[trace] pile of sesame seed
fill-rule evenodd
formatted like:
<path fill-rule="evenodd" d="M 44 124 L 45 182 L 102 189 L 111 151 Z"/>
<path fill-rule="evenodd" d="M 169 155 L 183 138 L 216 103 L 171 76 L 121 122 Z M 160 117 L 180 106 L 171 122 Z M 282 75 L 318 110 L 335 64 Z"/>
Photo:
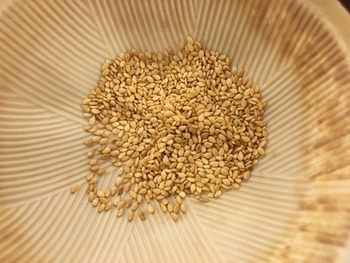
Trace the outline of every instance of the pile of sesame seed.
<path fill-rule="evenodd" d="M 83 128 L 92 135 L 84 142 L 89 147 L 88 154 L 91 173 L 87 176 L 88 186 L 87 191 L 88 199 L 99 212 L 107 211 L 115 207 L 118 217 L 126 214 L 129 221 L 133 220 L 137 213 L 141 220 L 145 220 L 146 216 L 155 212 L 155 204 L 159 204 L 161 212 L 168 213 L 173 220 L 177 221 L 181 213 L 187 213 L 184 199 L 188 196 L 203 202 L 220 197 L 223 192 L 233 189 L 238 190 L 242 182 L 249 179 L 251 170 L 258 162 L 258 157 L 264 154 L 264 148 L 267 142 L 267 129 L 263 117 L 265 102 L 261 100 L 260 88 L 247 77 L 243 69 L 230 68 L 228 56 L 204 48 L 201 43 L 188 38 L 186 43 L 180 43 L 177 51 L 167 49 L 159 53 L 148 52 L 142 53 L 135 50 L 120 54 L 113 60 L 108 60 L 103 64 L 98 85 L 83 101 L 81 106 L 88 123 Z M 99 189 L 98 182 L 100 177 L 109 175 L 104 167 L 107 163 L 119 171 L 114 185 L 103 190 Z M 75 193 L 78 189 L 75 184 L 71 190 Z"/>

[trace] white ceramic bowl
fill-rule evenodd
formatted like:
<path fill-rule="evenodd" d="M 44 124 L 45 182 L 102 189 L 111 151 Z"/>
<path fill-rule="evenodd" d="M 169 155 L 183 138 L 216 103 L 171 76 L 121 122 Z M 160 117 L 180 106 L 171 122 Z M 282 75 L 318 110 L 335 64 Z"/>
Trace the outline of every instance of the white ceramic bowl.
<path fill-rule="evenodd" d="M 0 248 L 0 262 L 279 262 L 348 262 L 343 251 L 349 233 L 350 213 L 350 119 L 350 87 L 349 50 L 346 42 L 349 38 L 349 17 L 336 1 L 253 0 L 189 1 L 151 0 L 147 1 L 87 0 L 32 0 L 12 1 L 7 0 L 0 3 Z M 266 113 L 269 129 L 269 141 L 266 155 L 253 173 L 253 178 L 239 190 L 226 193 L 220 199 L 204 204 L 188 199 L 189 213 L 176 223 L 160 212 L 143 222 L 128 223 L 126 218 L 117 218 L 115 211 L 99 215 L 88 203 L 84 188 L 88 166 L 82 141 L 87 137 L 82 128 L 84 122 L 80 108 L 81 101 L 97 83 L 101 62 L 131 48 L 156 51 L 176 44 L 188 36 L 204 41 L 207 47 L 228 54 L 233 65 L 246 68 L 248 75 L 261 85 L 263 96 L 269 105 Z M 81 191 L 75 195 L 70 194 L 70 185 L 77 181 L 81 183 Z"/>

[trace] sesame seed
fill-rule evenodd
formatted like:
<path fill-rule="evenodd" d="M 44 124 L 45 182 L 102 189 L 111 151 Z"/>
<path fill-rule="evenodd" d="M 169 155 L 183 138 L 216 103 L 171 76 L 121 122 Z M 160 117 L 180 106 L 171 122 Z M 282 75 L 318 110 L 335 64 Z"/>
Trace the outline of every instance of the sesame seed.
<path fill-rule="evenodd" d="M 250 170 L 258 163 L 260 156 L 265 155 L 265 147 L 267 143 L 267 127 L 264 118 L 265 103 L 262 99 L 261 88 L 254 83 L 243 68 L 230 67 L 227 55 L 209 50 L 189 37 L 185 43 L 180 43 L 177 51 L 170 49 L 156 53 L 148 51 L 140 53 L 135 50 L 119 54 L 117 58 L 105 61 L 101 67 L 101 76 L 97 85 L 82 102 L 81 107 L 86 123 L 83 128 L 90 135 L 83 141 L 88 149 L 87 153 L 89 169 L 87 193 L 89 202 L 101 213 L 116 208 L 118 218 L 126 214 L 129 222 L 138 215 L 142 221 L 146 219 L 145 210 L 150 214 L 156 213 L 152 202 L 158 201 L 162 212 L 169 213 L 174 222 L 179 219 L 178 212 L 186 213 L 186 198 L 194 198 L 201 202 L 207 202 L 212 198 L 219 198 L 227 191 L 240 188 L 251 176 Z M 101 190 L 98 183 L 101 178 L 111 178 L 113 175 L 114 184 L 105 189 Z M 79 184 L 74 184 L 71 188 L 72 193 L 78 192 Z"/>

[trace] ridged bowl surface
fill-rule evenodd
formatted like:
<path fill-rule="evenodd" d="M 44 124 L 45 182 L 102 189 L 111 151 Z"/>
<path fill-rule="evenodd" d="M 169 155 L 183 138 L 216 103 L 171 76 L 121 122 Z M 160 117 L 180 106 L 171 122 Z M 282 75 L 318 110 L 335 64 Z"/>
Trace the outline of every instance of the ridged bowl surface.
<path fill-rule="evenodd" d="M 346 52 L 331 28 L 308 1 L 280 0 L 217 1 L 185 0 L 174 1 L 166 0 L 131 1 L 35 0 L 11 1 L 6 0 L 0 11 L 0 262 L 219 262 L 252 263 L 267 262 L 299 262 L 314 263 L 339 261 L 350 230 L 350 70 Z M 188 212 L 177 224 L 159 211 L 144 222 L 137 220 L 129 224 L 125 218 L 117 218 L 115 211 L 99 215 L 89 204 L 84 190 L 88 166 L 85 146 L 81 143 L 88 136 L 82 129 L 84 121 L 80 107 L 81 101 L 98 82 L 102 61 L 130 48 L 155 51 L 174 46 L 188 36 L 204 41 L 206 46 L 230 56 L 232 65 L 247 69 L 248 75 L 260 85 L 264 98 L 268 103 L 266 115 L 269 131 L 269 141 L 265 156 L 253 172 L 252 178 L 237 191 L 227 192 L 219 199 L 204 204 L 187 198 Z M 78 181 L 82 189 L 75 195 L 70 194 L 70 185 Z M 106 178 L 103 184 L 113 183 Z"/>

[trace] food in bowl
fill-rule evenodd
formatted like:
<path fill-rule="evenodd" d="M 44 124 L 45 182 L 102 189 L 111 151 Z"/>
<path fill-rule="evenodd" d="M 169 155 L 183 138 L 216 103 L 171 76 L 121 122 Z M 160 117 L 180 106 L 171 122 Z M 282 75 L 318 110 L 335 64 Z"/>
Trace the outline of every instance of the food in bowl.
<path fill-rule="evenodd" d="M 115 207 L 119 216 L 126 214 L 129 221 L 133 220 L 137 213 L 142 221 L 149 214 L 155 213 L 154 201 L 158 202 L 161 211 L 168 214 L 176 222 L 181 214 L 187 213 L 184 199 L 189 196 L 206 203 L 211 198 L 218 198 L 226 191 L 239 189 L 242 182 L 249 179 L 251 170 L 258 162 L 259 157 L 265 153 L 264 149 L 267 142 L 267 128 L 263 116 L 266 104 L 261 97 L 260 89 L 245 73 L 244 69 L 230 68 L 228 56 L 205 48 L 201 43 L 188 38 L 186 43 L 179 43 L 179 50 L 168 49 L 158 53 L 130 51 L 119 55 L 116 59 L 105 61 L 101 69 L 101 77 L 96 88 L 83 100 L 82 107 L 87 123 L 84 128 L 91 135 L 85 142 L 89 149 L 88 155 L 91 173 L 87 176 L 88 186 L 87 191 L 88 199 L 99 212 L 108 211 Z M 107 164 L 112 164 L 118 171 L 118 175 L 113 186 L 103 190 L 98 187 L 99 178 L 108 174 Z M 73 186 L 71 192 L 77 192 L 77 186 Z"/>

